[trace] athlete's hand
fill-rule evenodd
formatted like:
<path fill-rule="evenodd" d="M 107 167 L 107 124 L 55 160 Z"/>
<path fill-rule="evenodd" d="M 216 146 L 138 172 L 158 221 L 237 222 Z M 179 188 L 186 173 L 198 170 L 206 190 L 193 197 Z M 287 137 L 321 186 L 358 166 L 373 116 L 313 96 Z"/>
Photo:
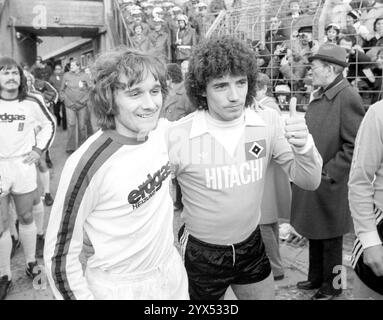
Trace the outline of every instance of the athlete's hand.
<path fill-rule="evenodd" d="M 299 148 L 305 146 L 307 142 L 308 138 L 308 129 L 304 118 L 297 115 L 296 107 L 297 101 L 296 97 L 291 97 L 290 104 L 289 108 L 290 112 L 289 118 L 286 119 L 285 124 L 285 136 L 289 143 L 294 146 Z"/>
<path fill-rule="evenodd" d="M 26 157 L 23 162 L 30 165 L 34 164 L 38 162 L 40 158 L 40 154 L 37 152 L 33 150 L 26 156 Z"/>
<path fill-rule="evenodd" d="M 370 267 L 377 277 L 378 276 L 383 276 L 383 246 L 381 245 L 376 245 L 363 250 L 363 262 Z"/>

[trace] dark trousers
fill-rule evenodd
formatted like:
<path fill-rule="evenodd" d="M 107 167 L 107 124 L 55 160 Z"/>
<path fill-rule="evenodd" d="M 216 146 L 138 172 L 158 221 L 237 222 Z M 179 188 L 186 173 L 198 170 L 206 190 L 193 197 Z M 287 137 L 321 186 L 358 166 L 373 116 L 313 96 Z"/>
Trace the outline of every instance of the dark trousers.
<path fill-rule="evenodd" d="M 53 111 L 57 121 L 57 126 L 63 125 L 62 126 L 63 130 L 66 130 L 67 126 L 66 108 L 65 107 L 64 102 L 59 101 L 54 105 L 53 110 Z"/>
<path fill-rule="evenodd" d="M 321 285 L 320 290 L 326 294 L 338 294 L 342 291 L 338 286 L 334 286 L 333 283 L 339 284 L 339 281 L 334 281 L 334 277 L 339 276 L 339 268 L 342 264 L 342 246 L 343 238 L 341 235 L 340 237 L 320 240 L 313 240 L 309 239 L 309 269 L 308 280 L 317 285 Z"/>

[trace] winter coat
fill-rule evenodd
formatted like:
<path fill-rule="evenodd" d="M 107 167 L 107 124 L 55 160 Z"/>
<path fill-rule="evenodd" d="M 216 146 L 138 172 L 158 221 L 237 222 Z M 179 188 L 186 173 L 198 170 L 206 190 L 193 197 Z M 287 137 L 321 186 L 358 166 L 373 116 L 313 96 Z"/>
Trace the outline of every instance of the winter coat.
<path fill-rule="evenodd" d="M 341 74 L 325 91 L 321 90 L 314 93 L 305 116 L 307 125 L 316 146 L 323 159 L 323 169 L 330 178 L 324 176 L 318 189 L 314 191 L 305 191 L 293 184 L 292 193 L 291 223 L 298 233 L 309 239 L 328 239 L 341 236 L 351 231 L 352 225 L 348 202 L 348 189 L 347 185 L 353 153 L 356 134 L 365 112 L 360 96 L 357 92 Z"/>

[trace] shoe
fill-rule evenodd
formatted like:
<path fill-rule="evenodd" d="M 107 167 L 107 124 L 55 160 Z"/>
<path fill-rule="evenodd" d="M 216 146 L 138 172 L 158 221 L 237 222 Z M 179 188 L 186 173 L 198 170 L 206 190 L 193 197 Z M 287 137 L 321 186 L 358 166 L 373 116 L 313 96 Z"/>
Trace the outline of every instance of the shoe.
<path fill-rule="evenodd" d="M 285 278 L 284 274 L 276 276 L 274 276 L 274 281 L 279 281 Z"/>
<path fill-rule="evenodd" d="M 320 288 L 321 285 L 319 284 L 317 285 L 313 283 L 312 282 L 307 280 L 308 281 L 302 281 L 297 283 L 297 287 L 298 289 L 307 290 L 311 290 Z"/>
<path fill-rule="evenodd" d="M 32 262 L 28 263 L 28 265 L 26 269 L 26 274 L 33 280 L 41 274 L 41 268 L 38 264 L 36 260 L 35 262 Z M 41 279 L 37 280 L 39 281 L 38 284 L 41 284 Z"/>
<path fill-rule="evenodd" d="M 44 235 L 37 235 L 36 242 L 36 252 L 35 254 L 36 258 L 43 258 L 43 254 L 45 241 Z"/>
<path fill-rule="evenodd" d="M 45 205 L 48 206 L 52 206 L 52 205 L 54 201 L 50 193 L 45 193 L 44 200 Z"/>
<path fill-rule="evenodd" d="M 14 236 L 11 236 L 12 240 L 12 247 L 11 254 L 11 258 L 13 258 L 18 248 L 20 248 L 21 243 L 19 239 L 16 240 Z"/>
<path fill-rule="evenodd" d="M 8 276 L 6 275 L 2 277 L 0 279 L 0 300 L 4 300 L 6 297 L 11 287 L 12 280 L 8 280 Z"/>
<path fill-rule="evenodd" d="M 324 293 L 320 290 L 318 290 L 311 298 L 311 300 L 332 300 L 336 297 L 340 295 L 342 293 L 330 294 L 326 294 Z"/>

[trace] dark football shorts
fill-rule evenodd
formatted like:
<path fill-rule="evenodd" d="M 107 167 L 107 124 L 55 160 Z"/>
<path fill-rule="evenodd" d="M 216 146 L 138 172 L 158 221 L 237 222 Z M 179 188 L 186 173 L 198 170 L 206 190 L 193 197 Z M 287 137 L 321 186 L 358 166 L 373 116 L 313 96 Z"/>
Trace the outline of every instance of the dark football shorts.
<path fill-rule="evenodd" d="M 191 235 L 185 230 L 185 226 L 182 226 L 178 235 L 178 239 L 181 245 L 181 249 L 189 281 L 189 292 L 191 300 L 218 300 L 224 295 L 228 287 L 232 284 L 243 285 L 260 282 L 268 277 L 271 272 L 271 268 L 269 260 L 266 254 L 259 227 L 244 241 L 231 245 L 218 245 L 207 243 L 196 238 Z"/>

